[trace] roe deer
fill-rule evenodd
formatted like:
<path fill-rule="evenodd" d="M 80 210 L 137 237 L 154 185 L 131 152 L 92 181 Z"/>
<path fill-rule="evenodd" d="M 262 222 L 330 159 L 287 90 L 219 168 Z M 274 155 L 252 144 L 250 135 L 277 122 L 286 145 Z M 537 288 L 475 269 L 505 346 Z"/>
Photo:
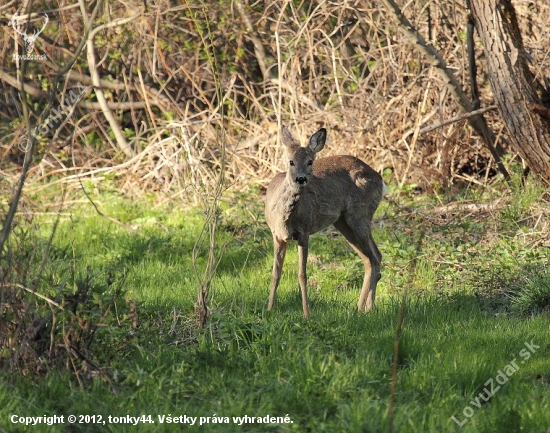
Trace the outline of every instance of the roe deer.
<path fill-rule="evenodd" d="M 323 128 L 311 136 L 307 147 L 301 147 L 284 125 L 281 130 L 282 141 L 286 149 L 286 156 L 288 163 L 288 171 L 276 175 L 267 187 L 265 207 L 266 220 L 272 232 L 274 243 L 274 260 L 268 310 L 273 308 L 275 301 L 288 241 L 297 239 L 299 256 L 299 282 L 301 289 L 304 318 L 309 318 L 306 268 L 309 236 L 333 224 L 360 256 L 364 263 L 365 269 L 364 279 L 358 303 L 358 311 L 367 311 L 373 307 L 377 283 L 380 278 L 381 255 L 371 234 L 371 220 L 386 190 L 382 177 L 369 166 L 357 158 L 349 155 L 332 156 L 315 160 L 316 154 L 324 148 L 327 131 Z"/>

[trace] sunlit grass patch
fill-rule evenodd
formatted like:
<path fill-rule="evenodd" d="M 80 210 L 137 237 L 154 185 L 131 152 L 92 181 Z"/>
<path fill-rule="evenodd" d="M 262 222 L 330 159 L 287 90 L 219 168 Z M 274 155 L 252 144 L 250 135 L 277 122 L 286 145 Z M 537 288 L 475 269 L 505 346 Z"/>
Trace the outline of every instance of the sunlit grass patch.
<path fill-rule="evenodd" d="M 93 357 L 112 381 L 112 386 L 99 376 L 85 378 L 80 386 L 68 370 L 57 370 L 35 379 L 11 374 L 0 389 L 0 419 L 4 422 L 8 413 L 51 414 L 94 413 L 106 416 L 187 414 L 195 417 L 287 416 L 294 422 L 271 426 L 220 424 L 185 427 L 197 431 L 387 431 L 391 371 L 398 313 L 402 294 L 408 293 L 397 364 L 395 427 L 397 432 L 507 432 L 516 429 L 544 430 L 550 422 L 548 407 L 549 362 L 547 284 L 548 248 L 532 248 L 537 233 L 484 214 L 438 214 L 428 210 L 436 206 L 426 198 L 403 197 L 408 210 L 389 204 L 375 222 L 374 236 L 384 257 L 376 307 L 367 314 L 356 312 L 363 274 L 362 262 L 341 236 L 329 231 L 312 236 L 308 269 L 312 319 L 304 321 L 297 277 L 297 246 L 290 245 L 275 310 L 266 311 L 273 253 L 270 236 L 262 216 L 261 202 L 228 199 L 222 207 L 218 242 L 225 249 L 212 283 L 209 326 L 203 330 L 196 329 L 194 311 L 197 289 L 191 253 L 203 217 L 200 211 L 128 206 L 121 199 L 111 210 L 131 229 L 84 210 L 74 209 L 72 218 L 61 221 L 41 283 L 45 292 L 54 295 L 61 281 L 90 282 L 99 290 L 110 275 L 120 283 L 122 308 L 98 332 L 100 352 Z M 491 398 L 476 408 L 476 396 L 513 360 L 519 368 Z M 527 343 L 539 346 L 526 360 L 521 354 Z M 462 421 L 469 405 L 473 412 L 460 429 L 452 417 Z M 155 430 L 170 431 L 172 426 L 156 423 Z M 150 431 L 150 425 L 139 425 L 131 431 Z M 129 427 L 111 426 L 112 431 L 129 431 Z M 418 248 L 419 229 L 426 233 Z M 58 425 L 43 431 L 64 431 Z M 539 201 L 536 205 L 543 211 L 548 204 Z M 31 431 L 16 425 L 13 431 Z M 103 303 L 108 291 L 96 299 Z M 89 426 L 81 425 L 75 431 L 85 431 Z M 40 230 L 47 234 L 47 220 Z M 537 219 L 525 222 L 534 227 Z"/>

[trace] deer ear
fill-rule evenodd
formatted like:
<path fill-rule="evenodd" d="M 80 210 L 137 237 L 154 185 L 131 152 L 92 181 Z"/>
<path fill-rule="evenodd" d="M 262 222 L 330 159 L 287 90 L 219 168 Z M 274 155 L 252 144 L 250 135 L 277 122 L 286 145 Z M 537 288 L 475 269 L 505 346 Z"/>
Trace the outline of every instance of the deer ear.
<path fill-rule="evenodd" d="M 284 146 L 286 146 L 288 150 L 289 149 L 295 147 L 299 147 L 299 145 L 293 137 L 289 130 L 283 125 L 281 128 L 281 140 Z"/>
<path fill-rule="evenodd" d="M 325 144 L 326 138 L 326 130 L 325 128 L 321 128 L 321 129 L 311 136 L 308 146 L 312 151 L 316 153 L 320 152 L 323 148 Z"/>

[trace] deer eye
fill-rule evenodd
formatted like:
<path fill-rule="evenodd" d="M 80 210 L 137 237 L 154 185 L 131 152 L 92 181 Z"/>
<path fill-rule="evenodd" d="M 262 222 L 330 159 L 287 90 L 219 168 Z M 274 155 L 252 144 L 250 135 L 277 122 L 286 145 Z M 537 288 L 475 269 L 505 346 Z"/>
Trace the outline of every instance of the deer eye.
<path fill-rule="evenodd" d="M 313 164 L 313 160 L 309 160 L 307 164 L 309 166 L 311 166 Z"/>
<path fill-rule="evenodd" d="M 289 164 L 291 165 L 289 166 L 294 166 L 294 164 L 295 166 L 294 161 L 290 160 Z"/>

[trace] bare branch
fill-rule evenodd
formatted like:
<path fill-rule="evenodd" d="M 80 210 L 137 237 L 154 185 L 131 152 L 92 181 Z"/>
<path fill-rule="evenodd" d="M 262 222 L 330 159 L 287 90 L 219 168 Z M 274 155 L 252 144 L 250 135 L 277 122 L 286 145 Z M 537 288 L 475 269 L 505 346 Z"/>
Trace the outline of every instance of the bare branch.
<path fill-rule="evenodd" d="M 249 35 L 248 35 L 254 46 L 255 55 L 257 60 L 263 76 L 266 81 L 271 78 L 271 73 L 267 66 L 266 59 L 266 55 L 264 47 L 260 39 L 257 35 L 255 30 L 241 1 L 242 0 L 235 0 L 235 4 L 241 15 L 244 23 L 248 31 Z"/>
<path fill-rule="evenodd" d="M 4 81 L 13 87 L 19 90 L 23 90 L 27 93 L 34 97 L 47 98 L 47 94 L 39 88 L 26 83 L 22 83 L 18 81 L 15 77 L 1 70 L 0 71 L 0 80 Z"/>
<path fill-rule="evenodd" d="M 94 36 L 100 31 L 107 28 L 125 24 L 139 17 L 142 13 L 140 12 L 130 17 L 119 19 L 109 23 L 99 26 L 90 32 L 87 38 L 87 54 L 88 64 L 92 81 L 97 99 L 102 111 L 112 130 L 120 150 L 129 157 L 133 157 L 135 153 L 126 140 L 111 110 L 108 105 L 102 89 L 99 75 L 97 68 L 94 50 Z M 85 7 L 84 0 L 79 0 L 83 16 L 86 15 L 85 21 L 88 21 Z"/>
<path fill-rule="evenodd" d="M 422 134 L 426 133 L 447 125 L 453 123 L 463 120 L 465 120 L 473 116 L 479 115 L 497 108 L 496 104 L 488 107 L 481 109 L 465 113 L 435 124 L 428 126 L 424 128 L 420 129 L 419 133 Z"/>

